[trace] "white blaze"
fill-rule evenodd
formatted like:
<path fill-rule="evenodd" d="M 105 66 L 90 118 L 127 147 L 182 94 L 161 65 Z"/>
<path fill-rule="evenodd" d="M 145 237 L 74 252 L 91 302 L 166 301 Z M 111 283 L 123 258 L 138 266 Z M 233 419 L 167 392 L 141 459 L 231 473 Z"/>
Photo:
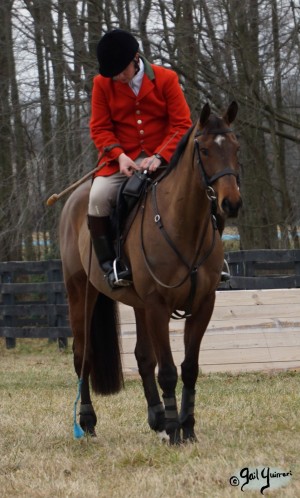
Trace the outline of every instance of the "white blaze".
<path fill-rule="evenodd" d="M 221 147 L 222 142 L 226 139 L 225 138 L 223 135 L 217 135 L 215 139 L 215 143 L 216 143 Z"/>

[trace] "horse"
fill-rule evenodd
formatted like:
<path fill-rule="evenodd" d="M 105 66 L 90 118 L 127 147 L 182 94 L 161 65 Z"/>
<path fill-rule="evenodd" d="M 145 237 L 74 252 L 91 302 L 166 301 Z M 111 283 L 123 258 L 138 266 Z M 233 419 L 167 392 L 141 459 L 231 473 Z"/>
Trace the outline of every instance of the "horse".
<path fill-rule="evenodd" d="M 168 167 L 148 186 L 124 241 L 124 253 L 132 269 L 133 285 L 111 290 L 99 266 L 91 245 L 87 222 L 87 212 L 90 183 L 86 182 L 75 190 L 67 200 L 61 213 L 59 235 L 64 280 L 68 299 L 70 324 L 72 330 L 74 366 L 78 378 L 82 377 L 79 419 L 80 426 L 85 433 L 96 436 L 97 417 L 91 401 L 90 386 L 95 393 L 105 395 L 116 393 L 124 386 L 120 350 L 120 340 L 117 301 L 133 307 L 136 321 L 136 338 L 135 355 L 147 403 L 149 427 L 159 434 L 165 434 L 171 445 L 197 440 L 194 428 L 195 387 L 199 371 L 198 360 L 201 342 L 212 315 L 224 259 L 223 248 L 218 221 L 237 216 L 242 203 L 239 184 L 238 140 L 231 127 L 238 110 L 237 102 L 232 102 L 222 116 L 212 113 L 208 102 L 203 106 L 199 118 L 180 141 Z M 181 407 L 178 410 L 175 392 L 178 374 L 172 355 L 169 334 L 169 323 L 172 316 L 184 318 L 184 359 L 181 365 L 182 390 Z"/>

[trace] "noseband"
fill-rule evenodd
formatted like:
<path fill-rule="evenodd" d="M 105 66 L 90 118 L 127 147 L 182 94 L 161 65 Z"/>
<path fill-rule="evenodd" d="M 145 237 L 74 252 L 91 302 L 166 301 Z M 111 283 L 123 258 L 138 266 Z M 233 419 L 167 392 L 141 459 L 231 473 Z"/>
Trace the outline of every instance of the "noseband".
<path fill-rule="evenodd" d="M 199 166 L 202 178 L 205 186 L 209 193 L 209 197 L 214 191 L 212 185 L 220 178 L 224 176 L 231 175 L 235 176 L 237 180 L 239 186 L 239 175 L 236 171 L 229 167 L 226 168 L 210 177 L 206 173 L 203 162 L 201 158 L 200 147 L 197 137 L 204 134 L 211 135 L 221 135 L 232 132 L 232 128 L 227 130 L 225 130 L 206 132 L 200 131 L 195 135 L 194 140 L 195 148 L 197 151 L 197 157 L 198 155 L 197 163 Z"/>

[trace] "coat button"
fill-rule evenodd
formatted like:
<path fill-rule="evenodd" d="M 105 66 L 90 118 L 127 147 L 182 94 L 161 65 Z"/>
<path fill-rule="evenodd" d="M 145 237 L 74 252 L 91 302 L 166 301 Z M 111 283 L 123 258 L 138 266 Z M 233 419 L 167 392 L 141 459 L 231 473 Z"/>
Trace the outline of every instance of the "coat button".
<path fill-rule="evenodd" d="M 140 115 L 141 113 L 142 112 L 138 109 L 137 111 L 136 109 L 136 114 Z"/>
<path fill-rule="evenodd" d="M 138 125 L 142 124 L 142 120 L 138 119 L 140 120 L 137 120 L 137 124 L 140 124 Z"/>
<path fill-rule="evenodd" d="M 142 136 L 144 134 L 144 130 L 140 130 L 139 132 Z"/>

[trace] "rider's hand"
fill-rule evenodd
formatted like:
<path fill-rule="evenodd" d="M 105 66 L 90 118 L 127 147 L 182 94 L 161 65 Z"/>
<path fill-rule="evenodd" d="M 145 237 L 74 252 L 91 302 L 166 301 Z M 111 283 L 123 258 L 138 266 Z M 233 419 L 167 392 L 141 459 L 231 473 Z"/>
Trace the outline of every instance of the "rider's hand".
<path fill-rule="evenodd" d="M 144 170 L 145 169 L 149 171 L 150 172 L 155 172 L 161 164 L 162 161 L 154 155 L 151 156 L 144 159 L 143 160 L 140 165 L 140 169 Z"/>
<path fill-rule="evenodd" d="M 124 153 L 121 153 L 119 157 L 118 156 L 119 168 L 120 172 L 128 177 L 132 176 L 134 170 L 138 170 L 141 168 L 137 165 L 136 165 L 134 161 Z"/>

